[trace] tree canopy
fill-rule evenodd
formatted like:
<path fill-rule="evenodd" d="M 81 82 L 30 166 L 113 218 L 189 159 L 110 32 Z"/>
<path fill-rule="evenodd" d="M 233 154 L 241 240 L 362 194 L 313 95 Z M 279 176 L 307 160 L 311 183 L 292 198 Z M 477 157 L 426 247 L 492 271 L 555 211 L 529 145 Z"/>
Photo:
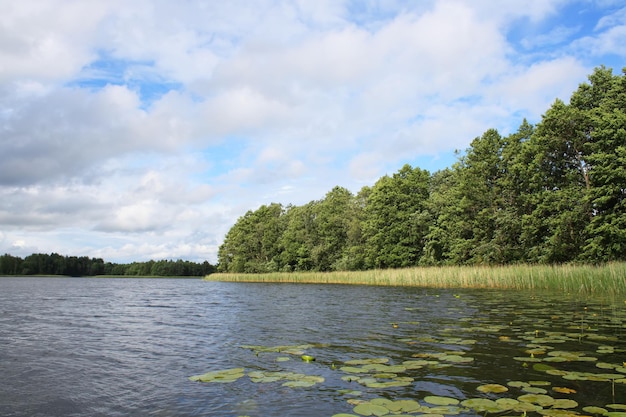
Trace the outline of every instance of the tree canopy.
<path fill-rule="evenodd" d="M 406 165 L 393 175 L 380 178 L 372 187 L 365 187 L 356 195 L 338 185 L 322 199 L 300 206 L 284 206 L 275 203 L 247 213 L 230 229 L 218 253 L 218 270 L 225 272 L 320 271 L 402 267 L 421 265 L 591 262 L 599 263 L 626 259 L 626 68 L 618 76 L 602 65 L 572 94 L 569 103 L 557 99 L 534 126 L 524 119 L 517 131 L 505 137 L 493 128 L 474 139 L 452 167 L 433 173 Z"/>
<path fill-rule="evenodd" d="M 133 262 L 129 264 L 121 264 L 106 262 L 100 258 L 91 258 L 84 256 L 63 256 L 56 253 L 46 254 L 37 253 L 27 256 L 23 259 L 9 254 L 0 255 L 0 275 L 56 275 L 79 276 L 114 275 L 127 276 L 204 276 L 215 272 L 215 267 L 207 262 L 199 263 L 181 260 L 166 260 L 139 262 Z"/>

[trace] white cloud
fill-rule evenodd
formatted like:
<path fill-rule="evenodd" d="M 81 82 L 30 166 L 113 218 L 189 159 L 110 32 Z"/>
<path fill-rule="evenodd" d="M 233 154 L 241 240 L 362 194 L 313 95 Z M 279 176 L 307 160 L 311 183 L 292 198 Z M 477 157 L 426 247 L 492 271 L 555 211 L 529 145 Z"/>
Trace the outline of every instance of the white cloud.
<path fill-rule="evenodd" d="M 44 0 L 36 2 L 11 2 L 0 17 L 0 226 L 0 251 L 38 251 L 101 256 L 108 260 L 182 257 L 215 261 L 218 244 L 232 223 L 247 210 L 272 201 L 300 204 L 321 197 L 336 184 L 355 190 L 421 156 L 439 157 L 466 145 L 490 126 L 505 129 L 518 125 L 524 115 L 536 121 L 555 97 L 566 98 L 602 56 L 624 56 L 623 9 L 598 21 L 595 31 L 581 35 L 573 31 L 582 25 L 563 20 L 550 31 L 526 38 L 527 54 L 517 60 L 507 32 L 514 23 L 558 18 L 566 0 L 511 0 L 494 7 L 492 1 L 433 0 L 426 2 L 384 1 L 363 3 L 346 1 L 170 2 L 157 0 L 119 1 Z M 553 44 L 578 36 L 569 46 L 551 50 Z M 548 52 L 541 58 L 532 50 L 540 43 Z M 23 240 L 21 248 L 10 245 Z"/>

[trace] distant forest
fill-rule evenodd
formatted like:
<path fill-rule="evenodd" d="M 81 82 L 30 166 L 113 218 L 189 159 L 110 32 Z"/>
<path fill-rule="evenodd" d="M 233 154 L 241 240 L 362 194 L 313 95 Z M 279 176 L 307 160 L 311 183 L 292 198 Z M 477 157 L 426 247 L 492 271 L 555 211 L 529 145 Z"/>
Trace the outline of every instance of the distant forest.
<path fill-rule="evenodd" d="M 359 270 L 434 265 L 537 263 L 546 264 L 575 262 L 596 263 L 626 260 L 626 67 L 619 76 L 603 66 L 596 69 L 572 95 L 568 104 L 557 99 L 534 126 L 523 120 L 517 132 L 504 137 L 492 128 L 473 140 L 452 167 L 433 173 L 406 165 L 393 175 L 380 178 L 373 186 L 363 188 L 355 195 L 345 188 L 336 186 L 322 198 L 301 206 L 265 205 L 240 217 L 227 234 L 218 254 L 218 272 L 246 272 Z"/>
<path fill-rule="evenodd" d="M 55 275 L 78 276 L 114 275 L 125 276 L 204 276 L 215 272 L 215 267 L 206 261 L 201 263 L 179 260 L 167 260 L 140 262 L 135 262 L 128 264 L 118 264 L 107 262 L 100 258 L 96 258 L 69 256 L 63 256 L 52 252 L 52 254 L 32 254 L 23 259 L 18 257 L 7 254 L 0 256 L 0 275 Z"/>

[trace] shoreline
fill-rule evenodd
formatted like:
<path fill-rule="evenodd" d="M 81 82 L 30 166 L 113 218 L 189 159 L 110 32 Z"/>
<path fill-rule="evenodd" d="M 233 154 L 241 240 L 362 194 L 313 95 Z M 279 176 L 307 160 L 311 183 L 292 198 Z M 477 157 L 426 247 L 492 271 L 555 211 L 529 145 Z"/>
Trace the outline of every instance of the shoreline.
<path fill-rule="evenodd" d="M 432 288 L 454 288 L 540 290 L 562 291 L 571 294 L 605 295 L 626 294 L 626 262 L 617 262 L 600 265 L 581 265 L 575 264 L 553 265 L 529 265 L 525 264 L 498 266 L 441 266 L 359 271 L 309 272 L 282 272 L 255 274 L 238 273 L 216 273 L 203 277 L 206 281 L 229 282 L 274 283 L 332 284 L 427 287 Z"/>

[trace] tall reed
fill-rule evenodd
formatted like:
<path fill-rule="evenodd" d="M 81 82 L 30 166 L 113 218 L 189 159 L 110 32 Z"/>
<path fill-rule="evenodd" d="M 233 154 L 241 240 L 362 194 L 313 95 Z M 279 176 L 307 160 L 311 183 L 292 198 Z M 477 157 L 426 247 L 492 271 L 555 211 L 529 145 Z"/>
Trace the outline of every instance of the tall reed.
<path fill-rule="evenodd" d="M 482 288 L 505 289 L 550 290 L 573 294 L 626 294 L 626 263 L 610 263 L 602 265 L 531 265 L 525 264 L 501 266 L 461 266 L 421 267 L 401 269 L 355 271 L 274 273 L 254 274 L 211 274 L 204 278 L 210 281 L 293 283 L 318 283 L 389 286 L 408 286 L 450 288 Z"/>

